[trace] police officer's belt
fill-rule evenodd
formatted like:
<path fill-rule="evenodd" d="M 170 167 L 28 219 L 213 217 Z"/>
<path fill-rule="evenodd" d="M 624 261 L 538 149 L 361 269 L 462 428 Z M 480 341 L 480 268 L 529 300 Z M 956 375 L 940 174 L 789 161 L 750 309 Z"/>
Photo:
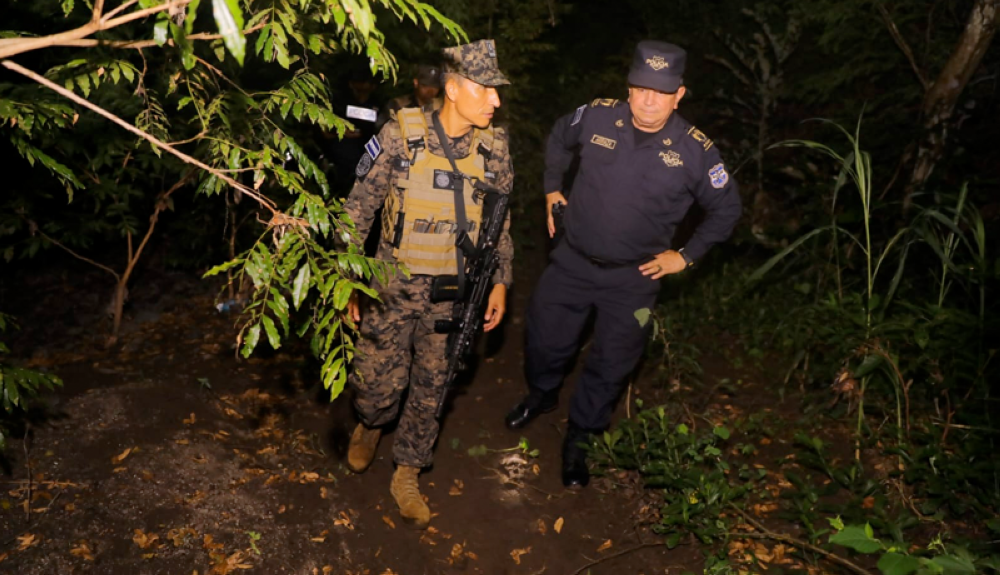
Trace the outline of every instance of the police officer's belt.
<path fill-rule="evenodd" d="M 615 269 L 639 265 L 649 261 L 653 258 L 650 256 L 628 261 L 614 261 L 597 258 L 589 255 L 569 242 L 568 238 L 563 238 L 569 248 L 595 266 L 604 269 Z"/>

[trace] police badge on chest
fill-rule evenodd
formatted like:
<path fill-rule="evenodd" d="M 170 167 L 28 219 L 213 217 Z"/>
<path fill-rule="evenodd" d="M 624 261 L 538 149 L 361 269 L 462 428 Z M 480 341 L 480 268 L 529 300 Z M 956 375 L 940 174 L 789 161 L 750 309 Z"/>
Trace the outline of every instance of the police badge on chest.
<path fill-rule="evenodd" d="M 442 189 L 453 190 L 454 188 L 453 183 L 455 175 L 451 172 L 437 169 L 434 172 L 434 176 L 433 185 L 435 189 Z"/>

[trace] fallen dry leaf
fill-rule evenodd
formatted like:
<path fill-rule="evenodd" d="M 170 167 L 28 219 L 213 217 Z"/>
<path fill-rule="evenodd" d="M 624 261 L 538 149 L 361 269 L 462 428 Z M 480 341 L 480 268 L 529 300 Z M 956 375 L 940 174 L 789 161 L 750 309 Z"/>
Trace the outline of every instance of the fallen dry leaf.
<path fill-rule="evenodd" d="M 127 448 L 120 454 L 111 458 L 111 462 L 116 465 L 119 464 L 127 458 L 133 450 L 133 448 Z"/>
<path fill-rule="evenodd" d="M 206 534 L 203 539 L 203 548 L 209 552 L 216 551 L 223 548 L 225 546 L 220 543 L 215 543 L 212 535 Z"/>
<path fill-rule="evenodd" d="M 464 483 L 459 479 L 455 479 L 454 484 L 449 491 L 449 495 L 453 496 L 457 496 L 461 495 L 464 487 Z"/>
<path fill-rule="evenodd" d="M 606 550 L 611 548 L 613 544 L 611 539 L 607 539 L 597 550 L 597 552 L 602 552 Z"/>
<path fill-rule="evenodd" d="M 539 533 L 543 535 L 547 533 L 547 526 L 544 520 L 540 518 L 537 522 L 537 529 Z"/>
<path fill-rule="evenodd" d="M 192 425 L 192 424 L 196 423 L 196 417 L 195 413 L 191 413 L 189 418 L 183 419 L 183 423 L 187 425 Z"/>
<path fill-rule="evenodd" d="M 553 528 L 556 533 L 561 533 L 564 524 L 564 520 L 563 517 L 559 517 L 555 522 Z"/>
<path fill-rule="evenodd" d="M 862 506 L 863 509 L 871 509 L 874 507 L 875 499 L 872 495 L 864 498 Z"/>
<path fill-rule="evenodd" d="M 530 545 L 529 547 L 521 549 L 516 549 L 511 551 L 510 554 L 515 563 L 516 564 L 520 565 L 521 557 L 523 555 L 530 553 L 532 549 Z"/>
<path fill-rule="evenodd" d="M 25 534 L 17 537 L 19 544 L 18 551 L 22 551 L 32 546 L 37 544 L 40 540 L 40 538 L 33 534 L 29 533 L 25 533 Z"/>
<path fill-rule="evenodd" d="M 339 513 L 340 517 L 334 521 L 334 526 L 342 526 L 346 527 L 350 530 L 354 530 L 354 526 L 348 514 L 343 511 Z"/>
<path fill-rule="evenodd" d="M 70 553 L 71 555 L 85 559 L 87 561 L 94 561 L 95 559 L 93 552 L 88 542 L 84 540 L 79 540 L 76 547 L 71 548 Z"/>
<path fill-rule="evenodd" d="M 156 544 L 159 539 L 158 535 L 154 533 L 147 533 L 141 529 L 135 529 L 134 531 L 133 542 L 142 549 L 148 549 Z"/>
<path fill-rule="evenodd" d="M 395 529 L 396 527 L 395 523 L 392 520 L 388 515 L 383 515 L 382 519 L 390 528 Z"/>

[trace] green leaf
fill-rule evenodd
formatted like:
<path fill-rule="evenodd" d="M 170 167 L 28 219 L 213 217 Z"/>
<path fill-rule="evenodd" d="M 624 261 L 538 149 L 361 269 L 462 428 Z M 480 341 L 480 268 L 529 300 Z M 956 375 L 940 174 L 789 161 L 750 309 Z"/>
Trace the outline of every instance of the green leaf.
<path fill-rule="evenodd" d="M 280 337 L 273 321 L 270 317 L 265 315 L 261 319 L 271 347 L 275 350 L 279 349 L 281 345 Z"/>
<path fill-rule="evenodd" d="M 634 316 L 637 320 L 639 322 L 640 328 L 644 328 L 648 323 L 650 319 L 651 314 L 651 310 L 648 308 L 642 308 L 634 312 Z"/>
<path fill-rule="evenodd" d="M 245 358 L 248 358 L 258 343 L 260 334 L 261 327 L 259 323 L 249 329 L 244 340 L 244 344 L 240 354 Z"/>
<path fill-rule="evenodd" d="M 154 26 L 153 38 L 157 45 L 162 47 L 166 42 L 168 38 L 169 20 L 164 19 L 156 22 Z"/>
<path fill-rule="evenodd" d="M 197 17 L 198 7 L 199 9 L 201 0 L 191 0 L 191 1 L 187 8 L 187 12 L 184 23 L 184 26 L 186 34 L 191 34 L 193 30 L 193 27 Z"/>
<path fill-rule="evenodd" d="M 829 542 L 849 548 L 859 552 L 868 554 L 877 552 L 882 549 L 881 542 L 867 534 L 865 527 L 855 525 L 848 525 L 841 531 L 830 537 Z"/>
<path fill-rule="evenodd" d="M 877 565 L 878 569 L 885 575 L 908 575 L 919 569 L 920 563 L 917 558 L 897 553 L 887 553 L 880 558 Z"/>
<path fill-rule="evenodd" d="M 311 274 L 308 264 L 303 264 L 300 268 L 298 273 L 294 281 L 292 295 L 294 305 L 297 310 L 308 293 Z"/>
<path fill-rule="evenodd" d="M 242 31 L 244 21 L 238 0 L 213 0 L 213 15 L 220 34 L 227 49 L 236 59 L 242 67 L 244 61 L 246 40 Z"/>
<path fill-rule="evenodd" d="M 969 558 L 965 556 L 961 556 L 953 554 L 943 555 L 933 558 L 932 562 L 943 569 L 943 575 L 975 575 L 976 571 L 975 566 Z"/>
<path fill-rule="evenodd" d="M 726 427 L 722 426 L 714 427 L 713 432 L 716 436 L 724 440 L 728 440 L 730 436 L 730 431 Z"/>

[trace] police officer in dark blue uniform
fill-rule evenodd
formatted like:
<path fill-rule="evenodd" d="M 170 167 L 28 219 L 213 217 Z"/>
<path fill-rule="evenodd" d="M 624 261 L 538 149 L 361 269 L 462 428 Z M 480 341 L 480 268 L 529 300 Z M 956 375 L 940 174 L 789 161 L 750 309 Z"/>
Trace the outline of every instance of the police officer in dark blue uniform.
<path fill-rule="evenodd" d="M 565 237 L 552 253 L 551 261 L 537 285 L 528 310 L 525 370 L 529 393 L 505 418 L 509 429 L 521 429 L 539 415 L 554 410 L 568 364 L 580 344 L 580 334 L 591 312 L 596 312 L 594 340 L 571 403 L 568 430 L 564 440 L 562 478 L 566 487 L 584 487 L 589 481 L 585 453 L 577 444 L 609 425 L 613 406 L 643 351 L 649 328 L 640 310 L 653 310 L 662 277 L 692 267 L 713 245 L 729 237 L 742 211 L 737 187 L 713 142 L 674 111 L 685 94 L 683 79 L 686 51 L 672 44 L 644 40 L 637 47 L 628 77 L 628 104 L 609 99 L 596 99 L 557 121 L 549 137 L 546 154 L 545 186 L 550 237 L 554 232 L 552 206 L 565 203 Z M 683 249 L 672 249 L 672 234 L 694 201 L 704 209 L 705 217 Z M 562 182 L 578 149 L 580 161 L 569 202 L 561 192 Z"/>

